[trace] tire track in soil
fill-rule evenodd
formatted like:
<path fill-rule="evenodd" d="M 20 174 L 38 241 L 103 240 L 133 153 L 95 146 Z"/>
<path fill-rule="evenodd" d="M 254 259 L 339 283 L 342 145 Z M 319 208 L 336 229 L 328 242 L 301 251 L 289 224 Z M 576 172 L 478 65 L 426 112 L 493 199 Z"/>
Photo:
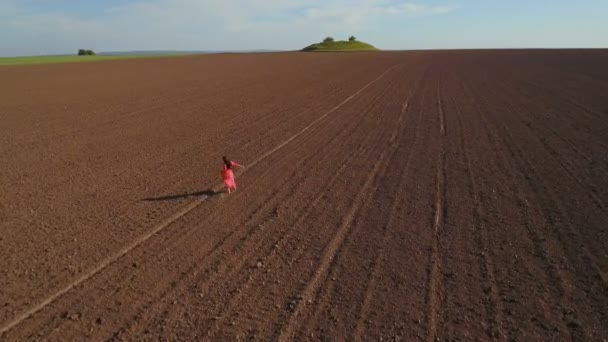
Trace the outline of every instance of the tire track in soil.
<path fill-rule="evenodd" d="M 377 254 L 372 265 L 372 269 L 367 278 L 368 280 L 365 294 L 360 309 L 359 317 L 355 323 L 355 330 L 354 339 L 357 335 L 356 330 L 362 331 L 362 325 L 365 320 L 362 316 L 366 315 L 369 308 L 369 302 L 372 295 L 372 289 L 375 279 L 378 275 L 380 265 L 384 250 L 380 249 Z M 397 129 L 394 131 L 389 140 L 389 145 L 393 145 L 396 141 L 400 141 L 400 139 L 403 134 L 403 117 L 409 108 L 410 101 L 413 97 L 414 91 L 406 96 L 404 103 L 400 106 L 399 116 L 396 122 Z M 344 250 L 349 247 L 349 237 L 358 233 L 360 229 L 361 223 L 359 222 L 353 225 L 345 237 L 344 242 L 337 251 L 327 272 L 326 279 L 334 273 L 335 267 L 339 262 Z M 301 330 L 308 329 L 318 320 L 324 306 L 328 300 L 331 301 L 331 298 L 326 298 L 327 294 L 323 295 L 320 288 L 315 300 L 317 304 L 304 324 Z M 388 227 L 392 225 L 394 221 L 392 214 L 397 211 L 397 200 L 391 206 L 391 214 L 389 217 L 384 230 L 383 240 L 388 240 Z M 328 293 L 335 286 L 335 282 L 330 282 L 322 292 Z M 364 210 L 368 201 L 359 208 L 357 216 L 366 215 Z M 380 172 L 375 179 L 381 179 L 385 177 L 386 172 Z M 372 201 L 377 191 L 371 194 L 367 197 Z M 409 162 L 412 154 L 410 149 L 406 158 Z M 422 116 L 419 115 L 416 128 L 418 127 Z M 397 157 L 393 152 L 393 158 L 389 158 L 389 166 L 392 159 Z M 404 183 L 404 178 L 402 177 L 399 184 Z M 402 189 L 398 188 L 398 193 L 402 194 Z M 419 80 L 413 84 L 419 85 Z M 325 298 L 325 303 L 321 301 Z"/>
<path fill-rule="evenodd" d="M 366 199 L 365 195 L 368 193 L 376 176 L 382 169 L 386 167 L 387 151 L 383 151 L 373 167 L 363 185 L 357 194 L 347 214 L 342 218 L 342 222 L 333 238 L 325 248 L 321 258 L 319 265 L 315 271 L 313 276 L 307 283 L 304 289 L 298 297 L 302 299 L 296 306 L 286 325 L 280 331 L 278 338 L 281 341 L 289 341 L 296 330 L 297 318 L 302 315 L 305 308 L 302 304 L 313 300 L 313 297 L 317 294 L 322 281 L 326 275 L 337 252 L 349 231 L 354 218 Z M 397 126 L 391 134 L 392 138 L 398 131 Z M 394 153 L 394 146 L 388 153 L 389 157 Z"/>
<path fill-rule="evenodd" d="M 387 160 L 390 167 L 377 175 L 378 187 L 383 187 L 391 169 L 398 169 L 403 171 L 393 176 L 399 185 L 390 187 L 398 190 L 385 192 L 378 188 L 374 193 L 369 195 L 369 200 L 359 210 L 356 218 L 342 245 L 336 254 L 325 279 L 330 279 L 319 290 L 315 300 L 316 304 L 307 317 L 302 318 L 302 328 L 295 334 L 303 339 L 308 331 L 312 337 L 317 332 L 322 336 L 332 336 L 337 332 L 342 339 L 342 334 L 351 335 L 351 339 L 360 340 L 366 318 L 373 306 L 371 302 L 374 295 L 376 281 L 385 276 L 380 274 L 387 251 L 390 247 L 380 241 L 387 241 L 390 234 L 397 234 L 393 225 L 395 218 L 392 214 L 397 214 L 403 203 L 399 197 L 404 191 L 401 187 L 411 176 L 406 166 L 410 164 L 413 149 L 420 148 L 418 136 L 423 128 L 421 124 L 424 111 L 415 106 L 425 100 L 419 101 L 418 97 L 426 98 L 427 93 L 421 90 L 421 84 L 426 74 L 426 68 L 418 71 L 421 75 L 413 79 L 411 89 L 407 92 L 405 101 L 395 109 L 399 116 L 396 123 L 403 123 L 404 113 L 414 111 L 419 115 L 405 121 L 409 124 L 399 126 L 398 133 L 393 134 L 388 142 L 396 144 L 397 151 Z M 360 270 L 365 273 L 356 276 L 360 279 L 365 279 L 361 292 L 351 289 L 352 293 L 346 294 L 342 292 L 342 283 L 337 280 L 343 272 L 348 272 L 351 277 L 355 277 L 354 270 L 347 265 L 357 257 L 351 254 L 364 246 L 359 246 L 361 235 L 373 234 L 366 230 L 368 218 L 378 216 L 376 212 L 380 198 L 387 196 L 395 199 L 386 205 L 394 210 L 388 213 L 382 213 L 386 220 L 380 219 L 368 224 L 384 227 L 377 230 L 379 246 L 373 249 L 374 260 Z M 406 132 L 410 132 L 414 139 L 404 147 L 402 138 L 409 137 Z M 367 242 L 375 245 L 371 238 Z M 333 323 L 327 323 L 328 318 Z M 341 303 L 339 310 L 337 303 Z M 342 311 L 347 310 L 350 314 Z"/>
<path fill-rule="evenodd" d="M 441 255 L 440 244 L 441 246 L 441 233 L 445 212 L 446 185 L 445 158 L 445 118 L 441 87 L 442 83 L 440 72 L 436 91 L 437 101 L 436 103 L 439 117 L 439 132 L 438 136 L 439 144 L 439 152 L 437 164 L 434 214 L 433 225 L 433 237 L 431 249 L 427 299 L 428 304 L 426 320 L 428 324 L 427 341 L 436 341 L 439 337 L 440 320 L 442 308 Z"/>
<path fill-rule="evenodd" d="M 466 167 L 467 178 L 470 185 L 469 189 L 469 195 L 473 199 L 474 207 L 474 211 L 475 231 L 479 233 L 476 237 L 482 251 L 479 254 L 482 260 L 482 266 L 486 280 L 489 285 L 489 290 L 485 291 L 488 297 L 488 315 L 492 318 L 491 322 L 492 326 L 489 335 L 493 338 L 504 338 L 504 332 L 502 328 L 502 313 L 504 310 L 500 297 L 500 293 L 498 289 L 497 284 L 494 259 L 487 227 L 484 223 L 483 219 L 485 215 L 482 202 L 480 198 L 479 186 L 473 173 L 474 168 L 472 165 L 469 143 L 467 137 L 465 136 L 462 121 L 462 112 L 456 101 L 452 99 L 454 106 L 454 114 L 457 118 L 457 123 L 458 137 Z"/>
<path fill-rule="evenodd" d="M 15 326 L 50 304 L 58 298 L 63 295 L 101 271 L 159 232 L 203 203 L 210 197 L 205 194 L 198 199 L 191 202 L 180 208 L 174 213 L 155 226 L 153 228 L 110 256 L 104 259 L 89 271 L 83 274 L 71 282 L 66 286 L 24 312 L 0 328 L 0 336 L 1 336 Z M 264 159 L 282 148 L 298 137 L 307 132 L 310 128 L 343 106 L 398 66 L 396 64 L 385 71 L 332 109 L 313 121 L 301 130 L 280 144 L 271 149 L 250 163 L 248 170 Z M 218 184 L 211 189 L 217 192 L 221 189 L 222 185 Z"/>
<path fill-rule="evenodd" d="M 353 340 L 360 339 L 363 334 L 364 324 L 368 317 L 371 303 L 374 294 L 373 289 L 379 276 L 380 269 L 384 266 L 385 249 L 381 248 L 377 253 L 372 264 L 372 269 L 369 276 L 369 280 L 366 287 L 358 318 L 355 324 L 355 328 L 352 336 Z M 412 159 L 414 149 L 419 139 L 419 130 L 422 119 L 422 111 L 419 111 L 418 117 L 415 123 L 415 134 L 412 143 L 412 147 L 408 150 L 405 164 L 403 169 L 406 170 L 410 164 Z M 388 217 L 389 217 L 382 239 L 382 245 L 386 247 L 389 237 L 388 230 L 394 225 L 397 211 L 399 206 L 399 201 L 395 200 L 392 205 Z M 404 115 L 409 109 L 410 98 L 408 97 L 401 109 L 401 114 L 397 123 L 402 131 L 401 123 Z M 396 196 L 397 200 L 403 196 L 403 189 L 402 185 L 407 179 L 407 173 L 404 172 L 404 176 L 400 178 L 399 182 L 397 185 L 398 190 Z M 417 83 L 419 85 L 420 79 Z M 390 141 L 393 143 L 394 139 Z"/>
<path fill-rule="evenodd" d="M 370 184 L 371 181 L 379 178 L 382 173 L 382 166 L 386 164 L 386 150 L 385 148 L 378 162 L 372 173 L 368 177 L 363 190 L 357 193 L 356 199 L 350 207 L 344 221 L 340 225 L 338 231 L 330 243 L 323 252 L 323 258 L 304 288 L 299 295 L 292 296 L 298 299 L 298 303 L 289 318 L 287 325 L 278 328 L 275 335 L 279 338 L 289 338 L 300 330 L 295 327 L 306 324 L 306 321 L 296 321 L 297 317 L 305 316 L 306 306 L 317 300 L 324 279 L 327 279 L 336 262 L 336 257 L 343 248 L 345 239 L 352 233 L 352 223 L 372 196 L 368 196 L 368 199 L 361 199 L 362 194 L 370 192 L 364 190 L 368 188 L 374 188 Z M 401 131 L 397 125 L 390 136 L 389 141 L 395 141 Z M 407 109 L 408 101 L 405 101 L 398 109 L 399 117 Z M 393 155 L 396 150 L 388 151 Z"/>

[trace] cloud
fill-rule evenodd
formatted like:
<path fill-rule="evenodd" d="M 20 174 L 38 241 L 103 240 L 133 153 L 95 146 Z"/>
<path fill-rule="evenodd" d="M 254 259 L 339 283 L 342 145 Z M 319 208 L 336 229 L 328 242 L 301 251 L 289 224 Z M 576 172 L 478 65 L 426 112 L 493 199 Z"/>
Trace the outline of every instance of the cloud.
<path fill-rule="evenodd" d="M 436 14 L 442 14 L 447 13 L 452 11 L 456 8 L 455 6 L 439 5 L 428 6 L 411 3 L 401 3 L 403 4 L 394 5 L 380 8 L 381 11 L 389 14 L 398 15 L 413 15 Z"/>
<path fill-rule="evenodd" d="M 312 7 L 307 9 L 305 13 L 307 18 L 315 21 L 326 20 L 342 25 L 357 25 L 375 21 L 390 16 L 416 16 L 448 13 L 456 7 L 443 5 L 439 6 L 433 5 L 424 5 L 406 2 L 398 3 L 383 1 L 364 1 L 357 4 L 338 2 L 333 6 L 324 3 L 318 7 Z"/>
<path fill-rule="evenodd" d="M 299 47 L 327 35 L 336 35 L 349 32 L 359 35 L 386 18 L 445 14 L 455 9 L 446 5 L 432 5 L 394 0 L 269 0 L 135 0 L 121 2 L 109 1 L 105 6 L 85 15 L 73 9 L 99 5 L 91 5 L 75 0 L 64 0 L 53 5 L 45 0 L 0 0 L 0 31 L 9 32 L 9 39 L 0 46 L 0 55 L 55 53 L 69 52 L 81 47 L 91 48 L 102 51 L 113 50 L 166 49 L 221 49 L 230 50 L 264 48 L 290 49 Z M 31 10 L 32 4 L 44 5 L 45 10 Z"/>

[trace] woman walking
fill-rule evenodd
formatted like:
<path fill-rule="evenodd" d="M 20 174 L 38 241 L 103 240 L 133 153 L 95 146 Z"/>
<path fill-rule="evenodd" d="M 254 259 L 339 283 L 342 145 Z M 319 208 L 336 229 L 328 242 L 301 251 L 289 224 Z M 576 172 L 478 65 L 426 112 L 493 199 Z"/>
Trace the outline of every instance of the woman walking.
<path fill-rule="evenodd" d="M 222 177 L 225 189 L 230 194 L 232 190 L 236 190 L 237 188 L 234 177 L 233 167 L 240 167 L 244 168 L 245 167 L 233 161 L 228 160 L 226 156 L 223 156 L 223 168 L 221 172 Z"/>

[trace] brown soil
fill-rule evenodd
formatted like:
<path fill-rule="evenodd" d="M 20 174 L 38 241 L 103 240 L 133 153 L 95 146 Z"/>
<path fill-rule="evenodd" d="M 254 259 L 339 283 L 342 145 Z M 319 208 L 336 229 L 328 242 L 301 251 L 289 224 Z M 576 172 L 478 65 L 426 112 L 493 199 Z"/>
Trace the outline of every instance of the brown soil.
<path fill-rule="evenodd" d="M 606 50 L 571 51 L 460 51 L 400 53 L 220 55 L 94 63 L 0 68 L 0 340 L 159 340 L 380 340 L 601 340 L 608 337 L 608 69 Z M 225 154 L 248 167 L 236 175 L 240 190 L 228 196 L 219 192 L 221 156 Z"/>

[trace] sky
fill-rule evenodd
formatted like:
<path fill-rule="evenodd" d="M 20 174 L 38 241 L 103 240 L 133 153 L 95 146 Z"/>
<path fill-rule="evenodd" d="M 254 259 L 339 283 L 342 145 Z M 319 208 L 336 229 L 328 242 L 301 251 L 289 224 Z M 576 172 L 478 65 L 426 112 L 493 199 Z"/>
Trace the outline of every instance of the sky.
<path fill-rule="evenodd" d="M 329 36 L 339 39 L 347 39 L 351 34 L 382 49 L 393 50 L 479 48 L 608 48 L 608 0 L 0 0 L 0 56 L 22 56 L 52 54 L 75 53 L 79 48 L 92 49 L 98 52 L 145 50 L 212 50 L 231 51 L 265 49 L 280 50 L 296 50 Z"/>

